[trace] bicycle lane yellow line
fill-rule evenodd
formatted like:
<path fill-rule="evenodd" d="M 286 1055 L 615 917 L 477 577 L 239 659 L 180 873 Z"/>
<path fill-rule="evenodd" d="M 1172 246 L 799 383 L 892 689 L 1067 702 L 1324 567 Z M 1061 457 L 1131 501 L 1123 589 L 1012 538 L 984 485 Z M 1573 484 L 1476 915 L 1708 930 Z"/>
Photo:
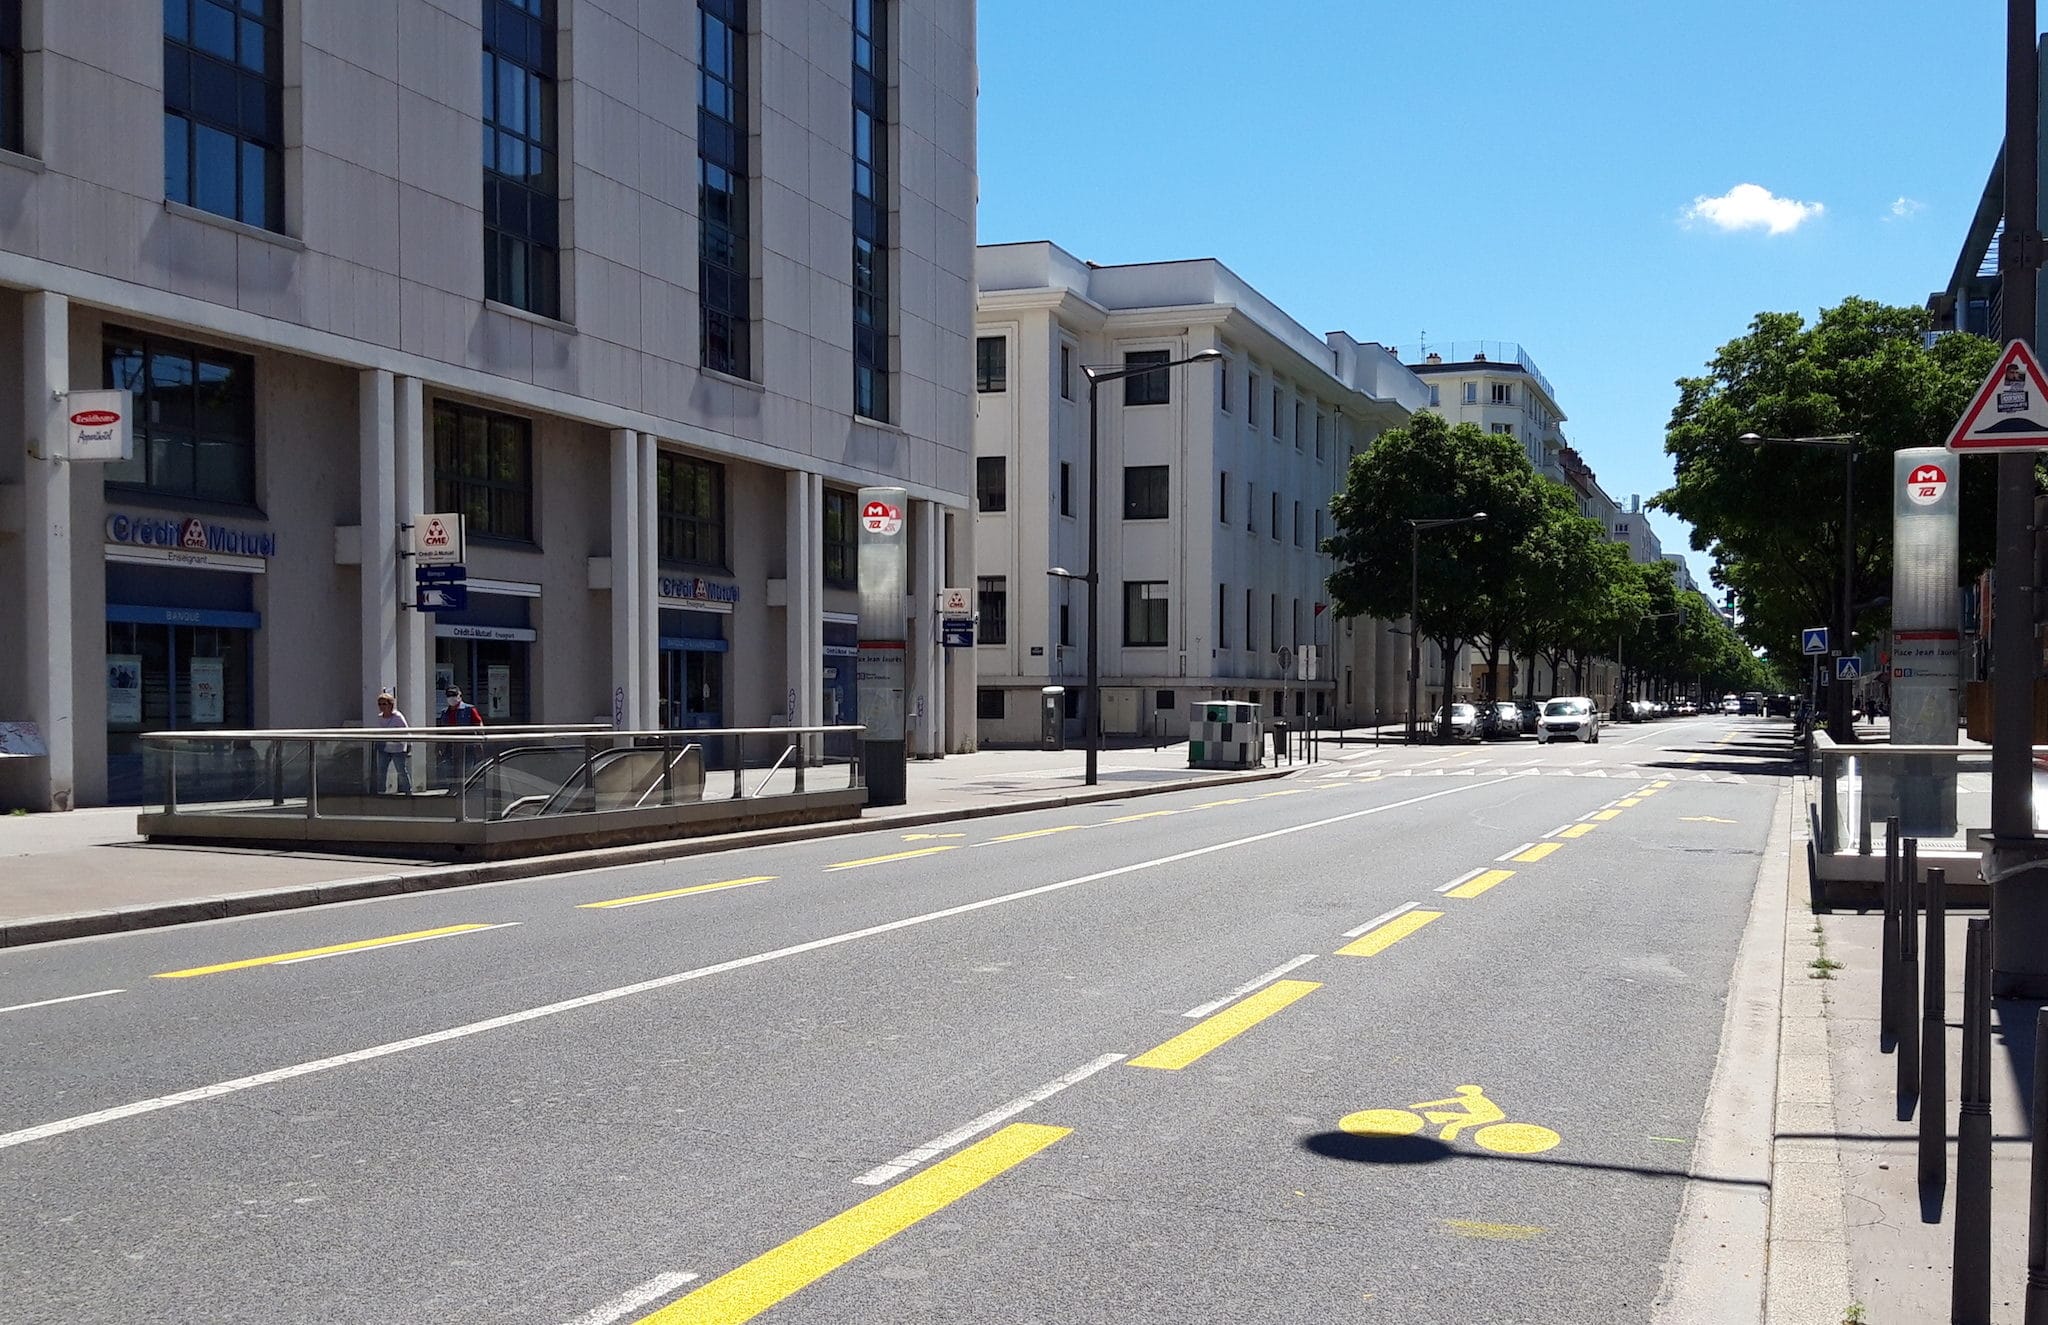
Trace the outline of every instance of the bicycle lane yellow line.
<path fill-rule="evenodd" d="M 951 1205 L 1072 1133 L 1070 1128 L 1016 1122 L 732 1270 L 640 1320 L 635 1325 L 735 1325 L 746 1322 L 921 1221 Z"/>
<path fill-rule="evenodd" d="M 1129 1060 L 1130 1066 L 1169 1070 L 1182 1069 L 1320 987 L 1320 982 L 1281 980 L 1222 1010 L 1144 1054 Z"/>

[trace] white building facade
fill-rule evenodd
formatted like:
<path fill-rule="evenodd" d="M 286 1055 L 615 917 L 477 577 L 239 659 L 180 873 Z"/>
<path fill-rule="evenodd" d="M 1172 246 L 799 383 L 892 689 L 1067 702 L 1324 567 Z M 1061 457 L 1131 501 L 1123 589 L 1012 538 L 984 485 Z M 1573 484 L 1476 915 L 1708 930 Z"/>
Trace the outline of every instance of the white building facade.
<path fill-rule="evenodd" d="M 1561 429 L 1565 420 L 1550 382 L 1526 351 L 1515 342 L 1479 341 L 1420 347 L 1403 357 L 1428 390 L 1428 408 L 1453 424 L 1469 422 L 1490 433 L 1511 436 L 1521 443 L 1534 469 L 1561 482 L 1569 481 L 1561 454 L 1567 445 Z"/>
<path fill-rule="evenodd" d="M 0 721 L 34 723 L 48 757 L 0 760 L 0 804 L 50 808 L 144 798 L 144 731 L 324 727 L 365 721 L 384 685 L 415 724 L 430 722 L 444 684 L 459 684 L 492 723 L 613 721 L 638 729 L 854 719 L 854 488 L 885 482 L 911 491 L 911 751 L 931 755 L 973 743 L 971 661 L 951 666 L 933 643 L 936 589 L 968 569 L 976 39 L 972 0 L 689 0 L 642 6 L 587 0 L 104 0 L 25 0 L 0 7 L 0 84 L 25 91 L 0 107 L 0 408 L 23 423 L 25 441 L 0 452 Z M 58 393 L 113 386 L 134 391 L 135 459 L 105 467 L 50 458 Z M 424 511 L 459 511 L 468 519 L 468 608 L 415 612 L 405 529 Z"/>
<path fill-rule="evenodd" d="M 982 740 L 1017 744 L 1039 738 L 1041 687 L 1060 684 L 1076 734 L 1089 628 L 1086 585 L 1046 574 L 1049 568 L 1086 574 L 1090 392 L 1084 366 L 1137 367 L 1219 350 L 1223 358 L 1105 384 L 1099 391 L 1100 660 L 1106 733 L 1184 735 L 1188 702 L 1205 698 L 1250 699 L 1292 717 L 1370 705 L 1375 677 L 1362 675 L 1324 612 L 1330 563 L 1318 547 L 1330 530 L 1329 499 L 1343 484 L 1349 457 L 1420 408 L 1427 393 L 1387 350 L 1342 333 L 1317 338 L 1217 261 L 1203 260 L 1097 267 L 1041 241 L 981 247 L 977 264 L 976 471 L 977 709 Z M 1320 646 L 1322 674 L 1312 682 L 1283 673 L 1280 647 Z M 1368 667 L 1379 659 L 1380 627 L 1350 622 Z"/>

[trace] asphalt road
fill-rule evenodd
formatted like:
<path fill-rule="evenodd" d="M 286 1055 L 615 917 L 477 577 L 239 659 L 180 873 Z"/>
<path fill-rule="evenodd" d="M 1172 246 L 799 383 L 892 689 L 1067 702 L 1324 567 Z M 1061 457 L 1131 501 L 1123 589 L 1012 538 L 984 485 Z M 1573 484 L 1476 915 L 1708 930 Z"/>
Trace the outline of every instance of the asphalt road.
<path fill-rule="evenodd" d="M 1719 717 L 1608 729 L 1601 745 L 1350 749 L 1287 780 L 827 840 L 0 952 L 0 1321 L 439 1322 L 1297 1322 L 1642 1321 L 1658 1287 L 1718 1047 L 1724 995 L 1783 769 L 1781 724 Z"/>

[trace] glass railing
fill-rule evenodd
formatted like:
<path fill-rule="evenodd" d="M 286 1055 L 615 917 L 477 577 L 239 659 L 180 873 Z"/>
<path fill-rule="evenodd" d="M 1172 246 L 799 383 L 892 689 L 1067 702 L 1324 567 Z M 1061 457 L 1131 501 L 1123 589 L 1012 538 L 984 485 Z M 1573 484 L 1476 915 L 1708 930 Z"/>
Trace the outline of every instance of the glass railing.
<path fill-rule="evenodd" d="M 1882 854 L 1886 822 L 1897 818 L 1901 836 L 1919 839 L 1925 847 L 1940 843 L 1958 851 L 1966 849 L 1970 833 L 1989 828 L 1992 749 L 1977 743 L 1953 745 L 1839 744 L 1820 731 L 1812 736 L 1813 771 L 1819 780 L 1816 849 L 1823 853 Z M 2036 828 L 2042 827 L 2041 760 L 2048 757 L 2048 747 L 2036 747 L 2036 790 L 2033 799 Z"/>

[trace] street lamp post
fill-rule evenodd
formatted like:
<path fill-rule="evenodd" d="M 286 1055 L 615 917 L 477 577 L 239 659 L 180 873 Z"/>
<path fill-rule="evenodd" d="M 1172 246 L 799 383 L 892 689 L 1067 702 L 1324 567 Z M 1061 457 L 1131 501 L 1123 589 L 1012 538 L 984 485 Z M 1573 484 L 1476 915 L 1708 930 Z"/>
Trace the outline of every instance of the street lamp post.
<path fill-rule="evenodd" d="M 1083 582 L 1087 589 L 1088 639 L 1086 661 L 1084 730 L 1085 750 L 1085 785 L 1097 785 L 1101 733 L 1099 667 L 1099 591 L 1100 455 L 1098 394 L 1100 385 L 1197 362 L 1210 362 L 1223 358 L 1222 351 L 1213 348 L 1163 363 L 1116 368 L 1084 366 L 1082 370 L 1088 381 L 1089 441 L 1089 493 L 1087 509 L 1087 570 L 1079 575 L 1058 567 L 1048 568 L 1049 576 Z"/>
<path fill-rule="evenodd" d="M 1411 587 L 1409 621 L 1410 646 L 1407 727 L 1407 740 L 1411 745 L 1417 741 L 1417 711 L 1419 703 L 1420 637 L 1417 617 L 1419 610 L 1419 550 L 1421 534 L 1428 530 L 1466 523 L 1484 523 L 1488 518 L 1487 512 L 1481 511 L 1468 516 L 1424 519 L 1411 518 L 1406 520 L 1411 532 Z M 1448 709 L 1450 688 L 1447 684 L 1445 704 Z"/>
<path fill-rule="evenodd" d="M 1862 434 L 1852 433 L 1799 437 L 1770 437 L 1750 432 L 1737 438 L 1745 446 L 1786 445 L 1841 451 L 1845 459 L 1845 467 L 1842 583 L 1836 616 L 1837 648 L 1844 657 L 1851 654 L 1854 617 L 1854 514 L 1856 459 Z M 1852 743 L 1856 739 L 1851 722 L 1851 688 L 1831 680 L 1829 725 L 1838 743 Z"/>

